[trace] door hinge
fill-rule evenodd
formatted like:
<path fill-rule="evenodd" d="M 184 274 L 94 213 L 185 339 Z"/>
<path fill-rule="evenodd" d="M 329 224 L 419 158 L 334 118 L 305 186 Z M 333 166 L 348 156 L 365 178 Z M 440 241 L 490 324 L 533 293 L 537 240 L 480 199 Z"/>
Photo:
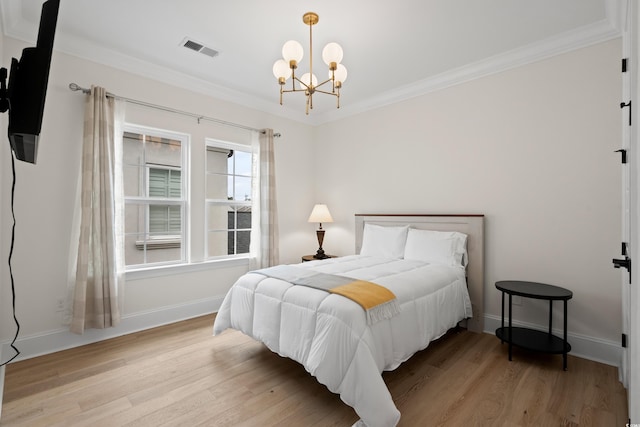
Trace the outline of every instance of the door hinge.
<path fill-rule="evenodd" d="M 627 58 L 623 58 L 622 61 L 622 71 L 623 73 L 627 72 L 627 66 L 628 60 Z"/>
<path fill-rule="evenodd" d="M 621 344 L 622 348 L 627 348 L 627 335 L 623 333 L 622 336 Z"/>
<path fill-rule="evenodd" d="M 628 114 L 629 112 L 628 121 L 630 127 L 632 124 L 632 102 L 631 100 L 627 103 L 623 103 L 625 102 L 620 103 L 620 107 L 621 109 L 626 107 L 630 107 L 629 108 Z"/>
<path fill-rule="evenodd" d="M 615 151 L 616 152 L 620 152 L 622 156 L 621 158 L 621 162 L 622 164 L 626 164 L 627 162 L 627 150 L 625 149 L 620 149 Z"/>

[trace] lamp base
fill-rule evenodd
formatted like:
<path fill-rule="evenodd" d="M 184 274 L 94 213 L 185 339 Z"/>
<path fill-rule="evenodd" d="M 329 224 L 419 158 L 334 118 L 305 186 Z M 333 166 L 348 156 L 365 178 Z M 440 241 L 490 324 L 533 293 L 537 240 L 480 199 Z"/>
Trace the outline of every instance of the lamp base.
<path fill-rule="evenodd" d="M 325 230 L 322 229 L 320 224 L 320 229 L 316 230 L 317 237 L 319 246 L 319 248 L 314 256 L 315 259 L 324 259 L 328 258 L 323 249 L 322 246 L 324 238 Z"/>
<path fill-rule="evenodd" d="M 325 259 L 330 258 L 329 256 L 325 254 L 324 250 L 321 248 L 320 247 L 315 255 L 313 255 L 314 260 L 315 259 Z"/>

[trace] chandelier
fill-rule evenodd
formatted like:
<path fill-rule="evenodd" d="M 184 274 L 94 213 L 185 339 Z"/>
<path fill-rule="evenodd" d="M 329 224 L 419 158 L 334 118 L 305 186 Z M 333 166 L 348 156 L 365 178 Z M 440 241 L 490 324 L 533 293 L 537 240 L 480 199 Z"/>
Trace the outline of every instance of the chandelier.
<path fill-rule="evenodd" d="M 336 97 L 337 108 L 340 108 L 340 90 L 347 76 L 347 70 L 341 63 L 343 51 L 340 45 L 334 42 L 328 43 L 324 48 L 322 54 L 323 61 L 328 65 L 328 78 L 320 83 L 313 72 L 312 26 L 318 23 L 318 15 L 313 12 L 308 12 L 303 15 L 303 22 L 309 26 L 309 72 L 304 74 L 299 79 L 296 75 L 296 70 L 304 54 L 302 45 L 294 40 L 287 41 L 282 48 L 283 59 L 277 60 L 273 67 L 273 72 L 280 85 L 280 104 L 282 105 L 283 93 L 294 92 L 304 92 L 306 99 L 306 115 L 313 107 L 313 94 L 317 92 L 334 96 Z M 322 86 L 331 82 L 331 91 L 319 89 Z M 291 76 L 291 89 L 284 89 L 286 81 Z"/>

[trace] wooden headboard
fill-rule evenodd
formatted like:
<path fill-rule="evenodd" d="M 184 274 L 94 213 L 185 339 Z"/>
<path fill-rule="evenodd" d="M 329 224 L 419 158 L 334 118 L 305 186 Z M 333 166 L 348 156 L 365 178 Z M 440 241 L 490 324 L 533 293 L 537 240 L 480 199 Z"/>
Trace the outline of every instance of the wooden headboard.
<path fill-rule="evenodd" d="M 467 235 L 467 249 L 468 255 L 467 276 L 468 286 L 473 312 L 473 318 L 467 321 L 467 329 L 476 332 L 483 332 L 484 324 L 484 215 L 459 215 L 453 214 L 449 215 L 411 214 L 355 214 L 356 228 L 356 254 L 359 254 L 362 244 L 364 225 L 368 223 L 386 226 L 408 225 L 414 228 L 441 231 L 457 231 Z"/>

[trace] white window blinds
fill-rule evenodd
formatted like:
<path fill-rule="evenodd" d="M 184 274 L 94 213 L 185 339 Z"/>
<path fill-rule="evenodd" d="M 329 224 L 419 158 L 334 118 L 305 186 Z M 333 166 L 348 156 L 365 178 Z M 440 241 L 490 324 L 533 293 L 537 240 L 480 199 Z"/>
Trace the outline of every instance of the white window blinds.
<path fill-rule="evenodd" d="M 168 205 L 154 204 L 149 206 L 149 232 L 153 235 L 172 235 L 181 233 L 181 207 L 177 205 Z M 181 171 L 172 169 L 154 168 L 149 168 L 149 197 L 168 198 L 181 198 Z"/>

